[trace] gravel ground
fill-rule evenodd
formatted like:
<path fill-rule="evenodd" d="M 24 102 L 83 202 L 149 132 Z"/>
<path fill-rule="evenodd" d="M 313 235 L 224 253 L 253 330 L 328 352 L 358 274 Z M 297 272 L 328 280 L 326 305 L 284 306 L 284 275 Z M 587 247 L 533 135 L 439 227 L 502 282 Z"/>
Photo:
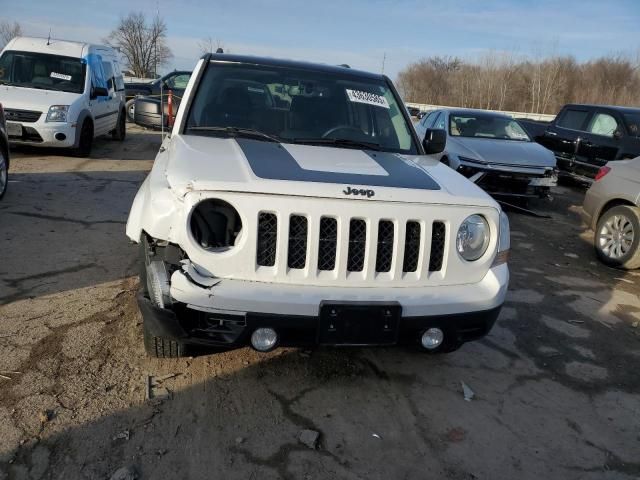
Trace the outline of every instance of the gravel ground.
<path fill-rule="evenodd" d="M 91 159 L 74 159 L 53 151 L 25 150 L 14 151 L 9 192 L 0 205 L 0 376 L 0 479 L 106 479 L 123 466 L 140 478 L 343 479 L 637 479 L 640 475 L 640 326 L 640 273 L 611 270 L 597 263 L 578 215 L 582 192 L 561 186 L 553 202 L 542 206 L 551 211 L 551 220 L 511 214 L 513 248 L 509 297 L 496 326 L 488 337 L 447 356 L 431 356 L 404 349 L 321 349 L 309 352 L 289 348 L 262 355 L 247 349 L 180 360 L 156 360 L 144 356 L 141 321 L 135 302 L 136 249 L 124 236 L 124 225 L 133 196 L 151 165 L 161 137 L 131 127 L 125 143 L 99 140 Z M 464 401 L 461 381 L 476 394 L 471 401 Z M 147 400 L 149 375 L 153 380 Z"/>

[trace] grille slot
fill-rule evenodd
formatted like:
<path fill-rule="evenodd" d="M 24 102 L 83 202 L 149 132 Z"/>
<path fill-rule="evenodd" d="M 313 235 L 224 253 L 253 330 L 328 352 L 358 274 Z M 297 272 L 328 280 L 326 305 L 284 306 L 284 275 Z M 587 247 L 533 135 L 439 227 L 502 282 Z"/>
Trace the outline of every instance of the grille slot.
<path fill-rule="evenodd" d="M 381 220 L 378 225 L 377 253 L 376 256 L 376 272 L 389 272 L 391 268 L 393 256 L 394 234 L 394 225 L 392 221 L 386 220 Z"/>
<path fill-rule="evenodd" d="M 256 258 L 257 264 L 261 266 L 274 266 L 276 257 L 277 245 L 277 218 L 274 213 L 260 212 L 258 218 L 258 236 Z"/>
<path fill-rule="evenodd" d="M 421 230 L 420 223 L 415 221 L 408 221 L 406 224 L 405 246 L 403 264 L 403 272 L 417 272 L 420 250 L 420 244 Z"/>
<path fill-rule="evenodd" d="M 36 122 L 43 113 L 39 111 L 24 110 L 16 109 L 5 109 L 5 114 L 6 120 L 11 121 L 30 123 Z"/>
<path fill-rule="evenodd" d="M 289 227 L 288 258 L 288 267 L 294 269 L 302 269 L 306 266 L 307 248 L 308 222 L 306 217 L 298 215 L 290 216 Z"/>
<path fill-rule="evenodd" d="M 365 257 L 366 245 L 366 222 L 361 219 L 350 219 L 349 238 L 349 243 L 347 265 L 347 270 L 350 272 L 359 272 L 363 270 Z"/>
<path fill-rule="evenodd" d="M 337 241 L 337 221 L 335 218 L 327 217 L 321 217 L 320 224 L 319 239 L 318 262 L 318 270 L 323 271 L 331 271 L 335 269 Z"/>
<path fill-rule="evenodd" d="M 440 271 L 442 268 L 445 246 L 445 242 L 446 230 L 444 222 L 435 221 L 432 226 L 432 233 L 430 254 L 429 269 L 430 272 Z"/>

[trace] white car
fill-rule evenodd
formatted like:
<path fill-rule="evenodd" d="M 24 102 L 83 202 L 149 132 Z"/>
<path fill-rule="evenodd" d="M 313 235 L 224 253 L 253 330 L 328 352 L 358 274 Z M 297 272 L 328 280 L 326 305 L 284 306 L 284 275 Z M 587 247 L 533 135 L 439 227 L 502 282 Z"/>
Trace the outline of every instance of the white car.
<path fill-rule="evenodd" d="M 0 102 L 4 106 L 10 143 L 36 146 L 73 148 L 77 156 L 86 156 L 90 154 L 94 137 L 110 133 L 116 140 L 124 140 L 126 133 L 126 123 L 124 83 L 116 52 L 110 47 L 44 38 L 17 37 L 9 42 L 0 54 Z"/>
<path fill-rule="evenodd" d="M 532 140 L 518 121 L 506 115 L 485 110 L 467 109 L 443 109 L 433 111 L 423 118 L 415 126 L 419 138 L 423 138 L 429 128 L 445 130 L 447 134 L 446 147 L 440 156 L 441 161 L 473 181 L 490 194 L 497 197 L 546 197 L 557 184 L 556 160 L 553 152 Z"/>
<path fill-rule="evenodd" d="M 503 304 L 508 284 L 509 225 L 498 204 L 480 189 L 430 155 L 442 150 L 444 131 L 430 131 L 421 145 L 395 88 L 387 77 L 342 67 L 213 53 L 200 60 L 188 85 L 170 136 L 164 140 L 151 171 L 136 195 L 126 226 L 127 237 L 140 244 L 141 292 L 138 299 L 143 318 L 145 345 L 149 354 L 160 357 L 182 356 L 191 344 L 230 348 L 249 345 L 262 352 L 279 346 L 415 344 L 433 352 L 450 351 L 489 332 Z"/>

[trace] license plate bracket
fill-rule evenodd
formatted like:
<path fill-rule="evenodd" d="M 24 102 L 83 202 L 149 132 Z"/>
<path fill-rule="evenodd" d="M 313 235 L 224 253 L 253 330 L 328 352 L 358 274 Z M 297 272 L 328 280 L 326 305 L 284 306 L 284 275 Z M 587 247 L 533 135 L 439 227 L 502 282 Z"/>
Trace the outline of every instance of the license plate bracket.
<path fill-rule="evenodd" d="M 323 301 L 320 306 L 320 318 L 318 332 L 318 343 L 325 345 L 391 345 L 397 343 L 402 307 L 398 302 L 339 302 Z"/>
<path fill-rule="evenodd" d="M 12 122 L 7 121 L 6 124 L 7 135 L 10 137 L 22 137 L 23 135 L 23 128 L 22 124 L 18 123 Z"/>

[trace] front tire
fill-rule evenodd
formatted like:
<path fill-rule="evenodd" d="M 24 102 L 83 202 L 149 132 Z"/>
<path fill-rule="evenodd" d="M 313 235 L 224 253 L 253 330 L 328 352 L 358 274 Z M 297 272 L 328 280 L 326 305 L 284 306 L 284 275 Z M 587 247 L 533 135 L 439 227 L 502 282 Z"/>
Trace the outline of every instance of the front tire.
<path fill-rule="evenodd" d="M 124 141 L 126 137 L 126 117 L 125 119 L 126 114 L 123 109 L 118 116 L 116 128 L 112 132 L 112 138 L 117 141 Z"/>
<path fill-rule="evenodd" d="M 73 151 L 73 156 L 85 158 L 90 156 L 92 148 L 93 140 L 93 126 L 91 122 L 87 120 L 85 120 L 82 125 L 80 132 L 80 137 L 78 141 L 78 145 Z"/>
<path fill-rule="evenodd" d="M 187 348 L 184 343 L 162 337 L 159 337 L 152 334 L 147 323 L 143 317 L 143 330 L 145 351 L 149 356 L 157 358 L 179 358 L 187 356 Z M 141 240 L 139 249 L 140 277 L 140 290 L 146 297 L 150 298 L 155 307 L 160 307 L 154 299 L 157 296 L 150 292 L 148 288 L 153 288 L 149 281 L 148 268 L 152 260 L 150 253 L 148 240 L 145 235 Z"/>
<path fill-rule="evenodd" d="M 602 262 L 610 267 L 626 269 L 640 268 L 640 208 L 627 205 L 619 205 L 604 212 L 599 219 L 597 225 L 594 237 L 594 244 L 597 255 Z"/>
<path fill-rule="evenodd" d="M 9 169 L 8 161 L 3 152 L 0 150 L 0 200 L 4 197 L 8 187 L 8 167 Z"/>

